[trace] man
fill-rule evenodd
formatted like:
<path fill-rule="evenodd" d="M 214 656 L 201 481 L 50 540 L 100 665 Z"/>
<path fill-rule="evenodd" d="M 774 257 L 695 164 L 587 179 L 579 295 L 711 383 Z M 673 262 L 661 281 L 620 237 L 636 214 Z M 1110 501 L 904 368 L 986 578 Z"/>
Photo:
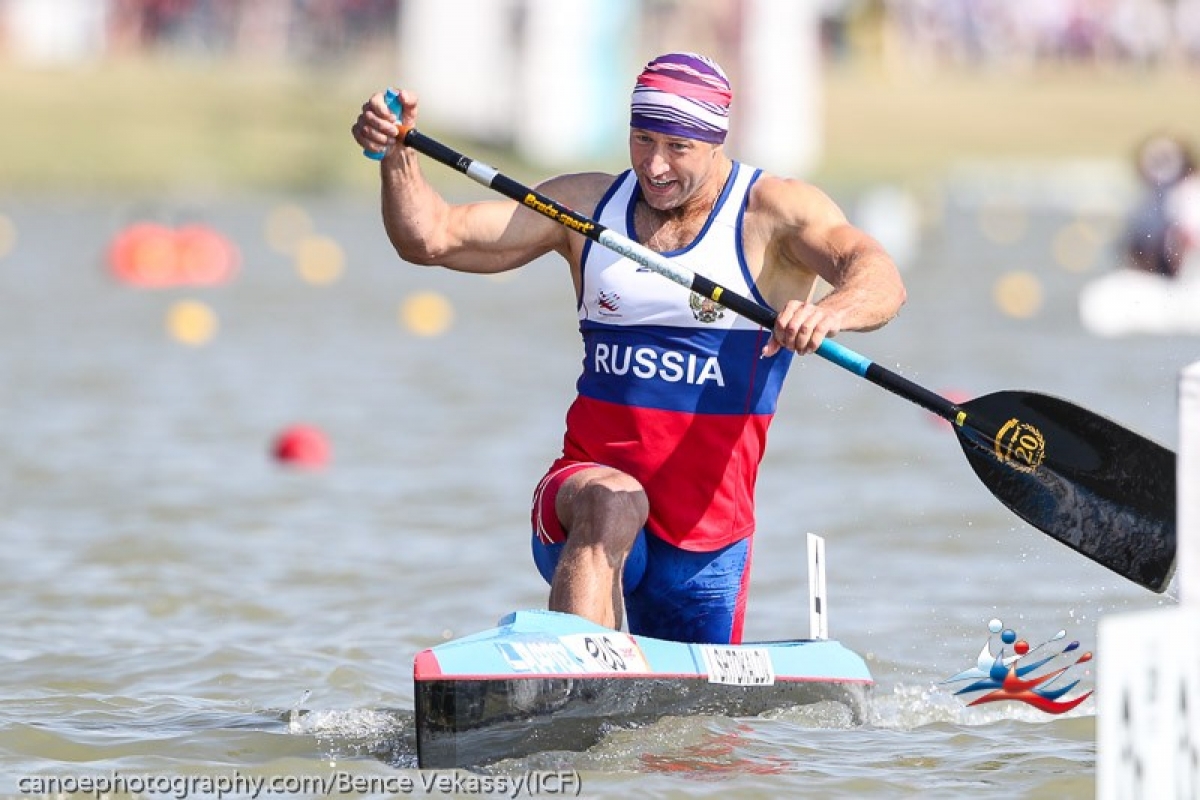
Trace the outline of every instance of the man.
<path fill-rule="evenodd" d="M 1143 197 L 1130 214 L 1124 236 L 1125 252 L 1129 266 L 1135 269 L 1171 278 L 1179 277 L 1190 250 L 1194 250 L 1200 242 L 1188 236 L 1188 219 L 1197 217 L 1195 200 L 1200 179 L 1191 150 L 1183 140 L 1160 133 L 1151 136 L 1142 143 L 1136 154 L 1136 168 L 1144 187 Z"/>
<path fill-rule="evenodd" d="M 379 93 L 368 100 L 351 131 L 358 145 L 372 151 L 388 150 L 381 166 L 383 219 L 389 238 L 404 261 L 478 273 L 497 273 L 555 251 L 568 263 L 575 288 L 586 357 L 578 396 L 568 412 L 563 451 L 536 488 L 532 514 L 534 559 L 550 586 L 549 607 L 619 629 L 627 612 L 630 632 L 685 642 L 740 642 L 754 528 L 754 487 L 768 428 L 792 353 L 812 354 L 825 338 L 846 330 L 872 330 L 892 319 L 906 298 L 895 264 L 875 240 L 852 226 L 826 194 L 803 182 L 775 177 L 730 159 L 723 149 L 732 94 L 728 80 L 716 62 L 692 53 L 669 53 L 651 61 L 637 79 L 632 98 L 629 143 L 631 169 L 617 176 L 598 173 L 561 175 L 539 185 L 539 191 L 703 275 L 780 311 L 774 331 L 767 331 L 508 199 L 451 206 L 423 179 L 417 153 L 396 144 L 397 122 Z M 418 98 L 412 91 L 401 91 L 403 125 L 416 125 Z M 833 287 L 818 303 L 809 301 L 818 278 Z"/>

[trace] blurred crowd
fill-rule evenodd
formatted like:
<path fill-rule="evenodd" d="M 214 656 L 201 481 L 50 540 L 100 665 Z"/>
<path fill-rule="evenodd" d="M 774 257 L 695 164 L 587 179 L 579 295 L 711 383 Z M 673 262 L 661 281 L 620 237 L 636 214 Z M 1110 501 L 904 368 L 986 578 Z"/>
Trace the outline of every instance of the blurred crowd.
<path fill-rule="evenodd" d="M 371 39 L 394 40 L 399 0 L 109 0 L 108 36 L 110 51 L 122 53 L 150 50 L 191 50 L 217 55 L 238 54 L 294 59 L 337 57 L 353 51 Z"/>
<path fill-rule="evenodd" d="M 1038 62 L 1114 62 L 1146 66 L 1183 62 L 1200 67 L 1200 0 L 834 0 L 847 15 L 877 14 L 906 53 L 935 62 L 966 62 L 988 64 L 1024 64 Z"/>
<path fill-rule="evenodd" d="M 1140 65 L 1185 64 L 1200 66 L 1200 0 L 811 0 L 820 18 L 826 57 L 836 62 L 883 57 L 892 67 L 953 64 L 1020 65 L 1053 62 L 1115 63 Z M 301 60 L 351 55 L 368 42 L 394 42 L 396 26 L 413 0 L 99 0 L 69 0 L 60 8 L 105 7 L 105 54 L 160 50 Z M 663 19 L 687 18 L 691 27 L 719 32 L 736 29 L 748 0 L 630 0 L 643 29 L 662 24 Z M 517 37 L 523 16 L 531 12 L 533 0 L 457 0 L 467 10 L 472 2 L 506 4 L 513 24 L 499 34 Z M 0 0 L 0 9 L 35 5 L 45 0 Z M 470 24 L 470 13 L 464 13 L 464 24 Z M 0 30 L 0 52 L 6 45 Z"/>

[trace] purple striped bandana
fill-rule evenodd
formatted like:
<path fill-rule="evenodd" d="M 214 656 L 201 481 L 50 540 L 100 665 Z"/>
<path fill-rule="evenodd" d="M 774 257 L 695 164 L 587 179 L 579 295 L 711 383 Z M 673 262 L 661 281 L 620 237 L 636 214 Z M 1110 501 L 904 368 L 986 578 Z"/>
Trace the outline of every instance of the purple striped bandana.
<path fill-rule="evenodd" d="M 727 134 L 732 91 L 727 76 L 714 60 L 694 53 L 679 52 L 662 55 L 649 62 L 637 80 L 631 99 L 631 127 L 718 144 L 723 143 Z"/>

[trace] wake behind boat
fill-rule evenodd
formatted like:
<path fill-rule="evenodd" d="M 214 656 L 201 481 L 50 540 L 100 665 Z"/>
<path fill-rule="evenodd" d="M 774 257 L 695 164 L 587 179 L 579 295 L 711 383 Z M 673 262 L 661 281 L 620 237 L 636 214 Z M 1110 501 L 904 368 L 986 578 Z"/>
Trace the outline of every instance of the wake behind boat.
<path fill-rule="evenodd" d="M 433 647 L 418 654 L 414 667 L 418 764 L 421 768 L 476 767 L 541 751 L 588 749 L 610 729 L 647 724 L 667 716 L 698 715 L 752 716 L 783 707 L 835 700 L 848 706 L 856 722 L 861 722 L 872 678 L 862 658 L 836 641 L 816 639 L 728 645 L 690 644 L 624 634 L 569 614 L 534 610 L 509 614 L 493 629 Z"/>

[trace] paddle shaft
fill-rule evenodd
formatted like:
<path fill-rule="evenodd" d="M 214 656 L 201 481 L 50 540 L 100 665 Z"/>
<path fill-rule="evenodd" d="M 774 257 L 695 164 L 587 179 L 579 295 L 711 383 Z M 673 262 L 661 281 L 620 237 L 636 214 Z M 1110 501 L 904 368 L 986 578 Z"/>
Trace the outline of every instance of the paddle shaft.
<path fill-rule="evenodd" d="M 475 181 L 639 264 L 679 284 L 768 329 L 774 329 L 777 316 L 775 311 L 751 299 L 736 293 L 709 279 L 620 234 L 501 173 L 495 168 L 466 156 L 412 128 L 402 132 L 403 143 L 418 152 L 458 171 Z M 818 355 L 960 426 L 966 422 L 966 413 L 954 403 L 826 337 L 816 351 Z"/>

